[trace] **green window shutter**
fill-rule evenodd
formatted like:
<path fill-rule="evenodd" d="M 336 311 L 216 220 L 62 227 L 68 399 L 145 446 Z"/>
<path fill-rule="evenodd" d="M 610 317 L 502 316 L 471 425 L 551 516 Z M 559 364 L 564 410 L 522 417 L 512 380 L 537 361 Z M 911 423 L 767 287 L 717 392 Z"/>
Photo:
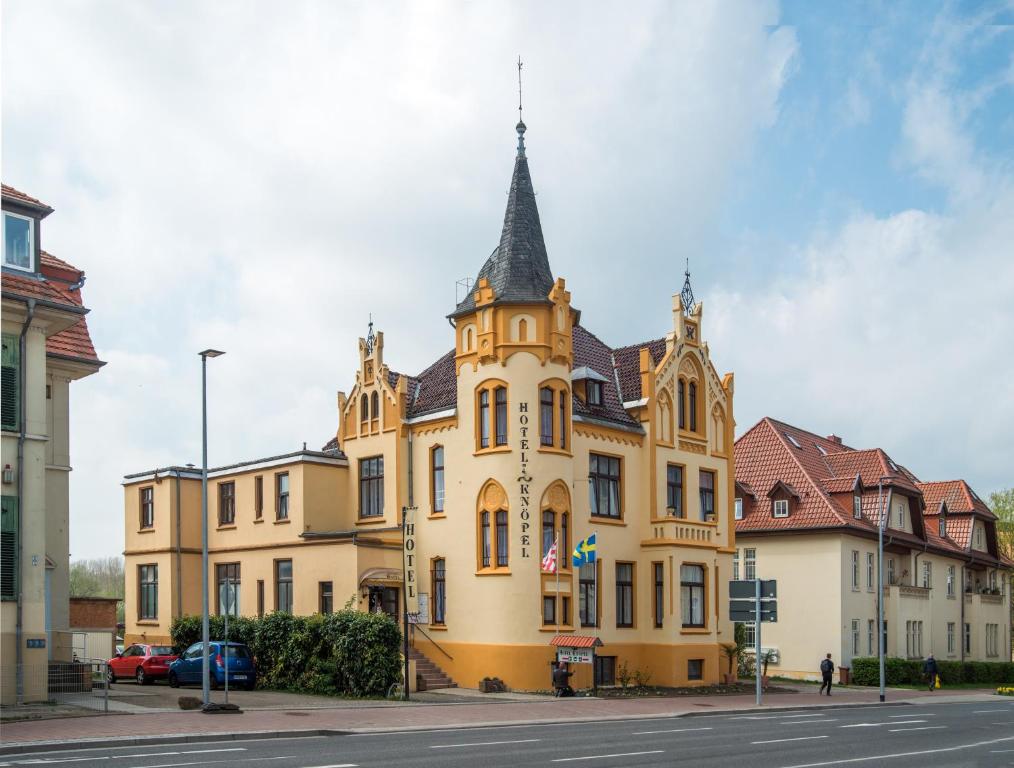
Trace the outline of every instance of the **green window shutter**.
<path fill-rule="evenodd" d="M 0 524 L 0 599 L 7 600 L 13 600 L 17 599 L 19 570 L 18 565 L 18 497 L 3 495 L 2 500 L 2 524 Z"/>
<path fill-rule="evenodd" d="M 19 392 L 19 343 L 17 335 L 2 334 L 2 375 L 0 375 L 0 397 L 2 404 L 2 429 L 12 431 L 18 430 L 20 405 Z"/>

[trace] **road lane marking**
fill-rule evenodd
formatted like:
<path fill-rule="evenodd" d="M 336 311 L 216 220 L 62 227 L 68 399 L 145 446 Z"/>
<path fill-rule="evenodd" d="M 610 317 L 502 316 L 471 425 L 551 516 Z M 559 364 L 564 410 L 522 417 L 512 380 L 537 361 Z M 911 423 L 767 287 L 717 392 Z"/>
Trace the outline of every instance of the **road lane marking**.
<path fill-rule="evenodd" d="M 759 741 L 754 741 L 750 743 L 754 745 L 799 741 L 806 740 L 823 739 L 830 738 L 826 735 L 820 735 L 818 736 L 797 737 Z"/>
<path fill-rule="evenodd" d="M 861 723 L 851 724 L 839 726 L 837 727 L 844 728 L 867 727 L 880 727 L 888 725 L 916 724 L 928 722 L 924 720 L 919 720 L 901 720 L 893 722 Z"/>
<path fill-rule="evenodd" d="M 972 712 L 973 714 L 994 713 L 1005 713 L 1011 710 L 1004 708 L 1002 709 L 978 710 Z"/>
<path fill-rule="evenodd" d="M 538 742 L 542 739 L 525 739 L 523 740 L 517 740 L 497 741 L 473 743 L 454 744 L 442 745 L 432 745 L 428 748 L 435 749 L 440 749 L 483 746 L 526 743 Z"/>
<path fill-rule="evenodd" d="M 937 715 L 934 713 L 909 713 L 901 715 L 890 715 L 887 717 L 894 719 L 914 717 L 933 717 Z"/>
<path fill-rule="evenodd" d="M 820 720 L 790 720 L 787 722 L 780 722 L 779 725 L 810 725 L 815 722 L 838 722 L 838 717 L 830 717 Z"/>
<path fill-rule="evenodd" d="M 661 730 L 649 731 L 635 732 L 631 735 L 646 735 L 668 733 L 676 733 L 700 731 L 709 731 L 714 728 L 709 727 L 701 727 L 697 728 L 691 728 L 677 729 Z"/>
<path fill-rule="evenodd" d="M 319 766 L 310 766 L 306 768 L 358 768 L 357 764 L 345 763 L 343 764 L 334 764 Z"/>
<path fill-rule="evenodd" d="M 550 762 L 563 762 L 612 758 L 621 757 L 634 756 L 664 753 L 664 750 L 653 750 L 649 751 L 645 751 L 626 753 L 622 753 L 598 755 L 575 757 L 554 759 Z"/>
<path fill-rule="evenodd" d="M 148 757 L 168 756 L 194 754 L 210 753 L 244 751 L 247 751 L 246 748 L 239 747 L 237 748 L 222 748 L 191 750 L 182 750 L 154 753 L 146 753 L 127 755 L 120 755 L 110 756 L 113 759 L 150 758 Z"/>
<path fill-rule="evenodd" d="M 921 727 L 907 728 L 893 729 L 889 729 L 889 732 L 903 732 L 916 731 L 936 729 L 945 729 L 949 726 L 919 726 Z"/>
<path fill-rule="evenodd" d="M 1014 741 L 1013 736 L 954 746 L 909 752 L 844 759 L 788 766 L 783 768 L 822 768 L 829 766 L 865 762 L 909 757 L 958 751 L 1007 742 Z"/>
<path fill-rule="evenodd" d="M 823 717 L 827 713 L 820 712 L 815 713 L 797 714 L 790 714 L 778 716 L 783 719 L 792 718 Z"/>
<path fill-rule="evenodd" d="M 776 719 L 782 716 L 774 715 L 753 715 L 751 716 L 737 716 L 727 718 L 729 719 L 738 719 L 757 720 Z"/>

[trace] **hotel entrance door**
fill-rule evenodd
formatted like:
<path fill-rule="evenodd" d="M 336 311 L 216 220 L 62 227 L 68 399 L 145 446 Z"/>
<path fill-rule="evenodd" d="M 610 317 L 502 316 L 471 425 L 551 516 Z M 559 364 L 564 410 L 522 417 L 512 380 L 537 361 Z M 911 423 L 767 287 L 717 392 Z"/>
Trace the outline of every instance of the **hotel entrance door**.
<path fill-rule="evenodd" d="M 369 612 L 376 613 L 382 612 L 387 614 L 397 622 L 399 619 L 399 591 L 397 587 L 374 586 L 369 586 Z"/>

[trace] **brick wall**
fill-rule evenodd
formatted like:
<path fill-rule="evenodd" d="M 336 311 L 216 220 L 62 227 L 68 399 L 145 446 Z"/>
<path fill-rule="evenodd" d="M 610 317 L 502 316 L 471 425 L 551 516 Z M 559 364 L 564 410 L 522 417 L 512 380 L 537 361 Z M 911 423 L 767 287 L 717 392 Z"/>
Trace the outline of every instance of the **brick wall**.
<path fill-rule="evenodd" d="M 117 621 L 116 611 L 118 600 L 110 598 L 100 598 L 70 597 L 69 624 L 71 628 L 106 629 L 115 632 Z"/>

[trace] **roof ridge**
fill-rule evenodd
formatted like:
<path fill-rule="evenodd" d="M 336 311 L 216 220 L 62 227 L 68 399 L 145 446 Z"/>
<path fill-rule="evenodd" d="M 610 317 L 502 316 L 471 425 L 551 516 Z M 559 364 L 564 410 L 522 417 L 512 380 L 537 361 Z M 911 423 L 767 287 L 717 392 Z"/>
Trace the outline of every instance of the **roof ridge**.
<path fill-rule="evenodd" d="M 629 349 L 640 349 L 648 346 L 653 343 L 659 342 L 663 342 L 666 340 L 664 336 L 658 338 L 632 344 L 624 345 L 613 348 L 611 348 L 614 352 Z"/>
<path fill-rule="evenodd" d="M 793 450 L 787 443 L 783 432 L 775 428 L 776 420 L 765 417 L 769 427 L 774 431 L 776 438 L 787 452 L 791 459 L 801 471 L 806 479 L 817 491 L 820 496 L 836 518 L 845 526 L 851 527 L 851 523 L 847 519 L 843 517 L 838 509 L 831 501 L 828 495 L 824 490 L 814 479 L 798 459 Z"/>

